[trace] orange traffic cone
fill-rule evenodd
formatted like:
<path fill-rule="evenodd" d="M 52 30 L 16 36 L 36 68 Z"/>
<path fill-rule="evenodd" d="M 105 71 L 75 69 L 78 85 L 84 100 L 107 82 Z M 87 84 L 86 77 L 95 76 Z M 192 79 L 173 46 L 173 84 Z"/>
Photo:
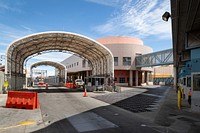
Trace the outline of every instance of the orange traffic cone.
<path fill-rule="evenodd" d="M 86 87 L 84 93 L 83 97 L 87 97 L 87 92 Z"/>

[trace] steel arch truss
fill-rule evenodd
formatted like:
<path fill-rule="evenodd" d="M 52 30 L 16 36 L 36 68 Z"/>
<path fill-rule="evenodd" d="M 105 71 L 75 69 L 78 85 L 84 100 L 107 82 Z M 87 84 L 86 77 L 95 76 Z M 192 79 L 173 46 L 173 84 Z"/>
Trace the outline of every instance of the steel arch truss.
<path fill-rule="evenodd" d="M 57 62 L 49 61 L 39 61 L 41 62 L 37 62 L 31 65 L 30 69 L 31 71 L 31 76 L 32 74 L 32 69 L 35 67 L 45 65 L 52 66 L 58 69 L 59 70 L 59 74 L 60 78 L 65 78 L 66 81 L 66 75 L 67 71 L 66 66 L 65 66 L 62 64 Z"/>
<path fill-rule="evenodd" d="M 166 65 L 173 64 L 173 50 L 171 49 L 167 49 L 169 50 L 165 50 L 161 51 L 148 54 L 138 56 L 135 58 L 136 62 L 136 67 L 149 67 L 153 66 Z"/>
<path fill-rule="evenodd" d="M 104 46 L 96 41 L 84 36 L 78 34 L 67 32 L 42 32 L 44 33 L 39 33 L 30 35 L 19 39 L 10 44 L 10 45 L 7 50 L 7 54 L 6 67 L 5 73 L 15 79 L 11 79 L 16 88 L 16 84 L 19 84 L 18 77 L 25 77 L 24 70 L 24 63 L 27 58 L 35 54 L 39 54 L 44 51 L 58 50 L 59 51 L 69 51 L 76 54 L 81 56 L 83 58 L 87 59 L 92 65 L 92 75 L 103 75 L 110 76 L 110 78 L 113 78 L 114 74 L 114 67 L 113 56 L 109 49 Z"/>

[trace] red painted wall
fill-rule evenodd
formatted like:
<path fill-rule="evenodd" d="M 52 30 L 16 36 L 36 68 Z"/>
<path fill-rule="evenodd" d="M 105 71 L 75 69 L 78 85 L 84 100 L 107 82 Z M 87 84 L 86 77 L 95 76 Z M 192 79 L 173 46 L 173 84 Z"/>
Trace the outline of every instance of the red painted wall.
<path fill-rule="evenodd" d="M 114 82 L 119 83 L 119 78 L 125 78 L 125 83 L 128 83 L 127 78 L 129 78 L 129 70 L 114 70 L 114 75 L 116 79 L 117 77 L 117 81 Z"/>

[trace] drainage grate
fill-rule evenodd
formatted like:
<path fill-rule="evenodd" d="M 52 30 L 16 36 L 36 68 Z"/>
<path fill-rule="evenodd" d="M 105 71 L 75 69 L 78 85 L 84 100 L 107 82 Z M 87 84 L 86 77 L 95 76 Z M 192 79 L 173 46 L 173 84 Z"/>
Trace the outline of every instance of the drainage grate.
<path fill-rule="evenodd" d="M 151 112 L 154 107 L 152 106 L 156 104 L 156 100 L 157 102 L 159 98 L 158 97 L 143 95 L 139 94 L 139 95 L 134 96 L 118 102 L 114 103 L 113 105 L 117 106 L 126 110 L 128 110 L 135 113 L 146 112 Z"/>
<path fill-rule="evenodd" d="M 146 88 L 148 91 L 141 94 L 135 95 L 134 90 L 129 91 L 125 91 L 121 93 L 104 95 L 94 97 L 94 98 L 102 101 L 119 107 L 130 111 L 135 113 L 146 112 L 150 112 L 154 111 L 157 107 L 156 106 L 159 101 L 163 96 L 167 89 L 165 88 Z"/>

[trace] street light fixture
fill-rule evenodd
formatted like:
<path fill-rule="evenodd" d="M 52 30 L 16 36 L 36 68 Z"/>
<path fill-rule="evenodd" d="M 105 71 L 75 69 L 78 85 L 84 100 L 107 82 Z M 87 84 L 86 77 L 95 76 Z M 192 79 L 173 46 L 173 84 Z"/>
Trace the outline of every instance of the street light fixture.
<path fill-rule="evenodd" d="M 168 12 L 166 12 L 162 15 L 162 19 L 165 21 L 169 21 L 168 20 L 171 16 L 172 15 Z"/>

